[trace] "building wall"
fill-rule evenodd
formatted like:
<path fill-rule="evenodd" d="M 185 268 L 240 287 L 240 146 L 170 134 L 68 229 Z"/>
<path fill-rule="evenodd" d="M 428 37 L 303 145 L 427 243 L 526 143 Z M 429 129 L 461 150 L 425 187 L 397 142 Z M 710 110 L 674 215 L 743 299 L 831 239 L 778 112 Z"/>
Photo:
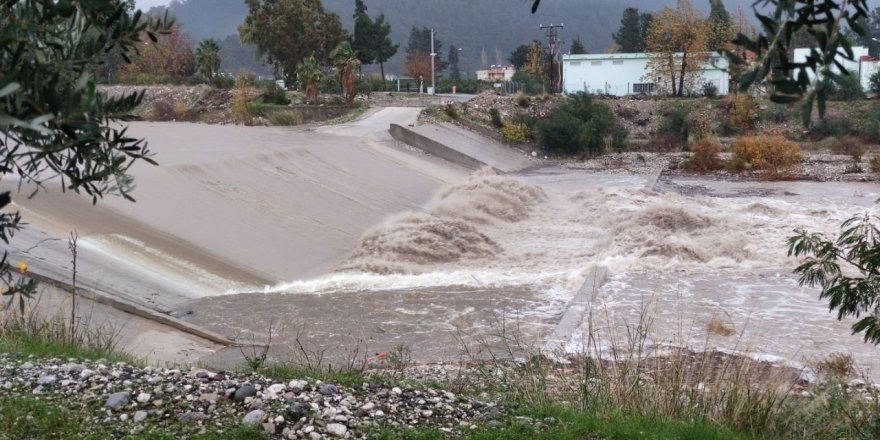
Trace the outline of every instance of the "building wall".
<path fill-rule="evenodd" d="M 862 86 L 865 91 L 870 91 L 870 77 L 880 70 L 880 60 L 862 60 L 860 69 L 861 73 L 861 82 Z"/>
<path fill-rule="evenodd" d="M 647 77 L 648 54 L 590 54 L 588 55 L 567 55 L 563 57 L 563 85 L 565 93 L 569 94 L 584 91 L 597 94 L 606 94 L 618 96 L 623 96 L 642 93 L 639 88 L 643 90 L 650 81 Z M 715 83 L 720 95 L 725 95 L 729 93 L 729 74 L 723 70 L 727 68 L 727 58 L 715 57 L 716 66 L 706 65 L 702 75 L 702 81 Z M 655 94 L 659 91 L 656 84 L 653 89 Z M 694 92 L 700 92 L 701 86 Z"/>

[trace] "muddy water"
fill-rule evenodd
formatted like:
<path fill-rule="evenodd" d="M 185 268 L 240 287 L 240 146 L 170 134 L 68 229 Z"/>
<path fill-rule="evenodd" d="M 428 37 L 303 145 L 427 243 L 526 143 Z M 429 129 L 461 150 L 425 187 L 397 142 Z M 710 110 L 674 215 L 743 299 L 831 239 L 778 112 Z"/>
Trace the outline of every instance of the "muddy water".
<path fill-rule="evenodd" d="M 739 183 L 686 179 L 660 181 L 657 192 L 644 190 L 645 178 L 545 169 L 515 177 L 483 172 L 441 190 L 419 210 L 396 214 L 366 233 L 350 254 L 330 275 L 283 283 L 259 293 L 240 292 L 226 297 L 199 301 L 189 306 L 192 321 L 230 333 L 245 330 L 265 334 L 266 318 L 277 318 L 289 329 L 274 336 L 285 343 L 307 334 L 310 344 L 338 346 L 340 335 L 369 335 L 376 351 L 388 350 L 397 342 L 409 343 L 420 360 L 437 360 L 461 351 L 460 334 L 479 328 L 491 334 L 513 325 L 523 337 L 520 343 L 538 345 L 557 321 L 588 272 L 596 266 L 608 267 L 612 276 L 594 304 L 600 346 L 620 341 L 645 310 L 652 323 L 651 342 L 746 352 L 765 359 L 780 359 L 805 364 L 833 352 L 852 353 L 860 367 L 871 368 L 880 360 L 872 348 L 849 334 L 848 322 L 838 322 L 814 290 L 798 287 L 790 269 L 797 263 L 786 256 L 785 240 L 797 226 L 832 234 L 848 216 L 871 209 L 880 192 L 874 185 L 826 183 Z M 565 347 L 574 353 L 583 349 L 586 327 L 574 331 Z M 709 327 L 716 320 L 735 333 L 725 337 Z M 244 311 L 260 318 L 255 321 L 231 318 Z"/>

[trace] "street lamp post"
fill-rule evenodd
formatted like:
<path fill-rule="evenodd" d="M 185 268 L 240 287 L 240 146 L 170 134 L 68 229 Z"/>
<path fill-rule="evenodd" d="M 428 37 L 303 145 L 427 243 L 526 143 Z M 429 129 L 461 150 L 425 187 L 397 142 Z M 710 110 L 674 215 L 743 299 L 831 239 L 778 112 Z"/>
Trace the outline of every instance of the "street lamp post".
<path fill-rule="evenodd" d="M 436 90 L 435 87 L 435 57 L 436 55 L 434 47 L 434 31 L 432 27 L 431 32 L 431 54 L 430 52 L 431 60 L 431 82 L 432 80 L 431 93 L 429 94 L 434 94 Z"/>

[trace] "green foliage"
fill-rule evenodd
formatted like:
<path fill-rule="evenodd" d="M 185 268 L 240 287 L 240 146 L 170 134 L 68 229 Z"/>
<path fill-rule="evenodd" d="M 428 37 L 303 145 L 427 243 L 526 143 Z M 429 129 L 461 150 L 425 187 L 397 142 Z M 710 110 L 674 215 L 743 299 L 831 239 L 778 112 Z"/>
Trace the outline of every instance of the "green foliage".
<path fill-rule="evenodd" d="M 523 70 L 519 70 L 512 76 L 512 81 L 519 92 L 529 95 L 535 95 L 544 93 L 545 89 L 543 80 L 534 76 Z"/>
<path fill-rule="evenodd" d="M 806 126 L 810 125 L 814 104 L 817 108 L 821 118 L 825 114 L 827 94 L 826 83 L 822 82 L 816 87 L 812 87 L 810 73 L 831 75 L 830 68 L 841 59 L 854 60 L 851 38 L 841 38 L 841 29 L 844 24 L 859 35 L 866 33 L 860 21 L 868 16 L 867 0 L 853 0 L 845 3 L 829 0 L 811 1 L 767 0 L 755 13 L 761 23 L 759 31 L 754 37 L 740 33 L 734 41 L 737 45 L 758 55 L 758 62 L 750 64 L 734 53 L 727 53 L 733 64 L 746 69 L 740 81 L 741 90 L 745 90 L 768 79 L 773 88 L 772 101 L 785 104 L 804 100 L 802 116 Z M 804 62 L 794 62 L 788 54 L 796 47 L 795 36 L 804 31 L 813 40 L 809 55 Z"/>
<path fill-rule="evenodd" d="M 274 81 L 271 82 L 264 88 L 260 97 L 263 103 L 275 105 L 286 105 L 290 104 L 290 100 L 285 90 L 279 86 Z"/>
<path fill-rule="evenodd" d="M 348 41 L 342 41 L 330 54 L 333 64 L 337 72 L 338 78 L 343 90 L 346 101 L 350 103 L 353 102 L 357 92 L 357 73 L 361 64 L 355 52 Z"/>
<path fill-rule="evenodd" d="M 869 81 L 869 88 L 872 93 L 876 95 L 880 96 L 880 70 L 877 70 L 870 76 Z"/>
<path fill-rule="evenodd" d="M 285 74 L 285 84 L 290 87 L 294 82 L 293 73 L 297 71 L 297 66 L 310 56 L 322 64 L 329 62 L 331 50 L 345 39 L 345 33 L 338 15 L 325 11 L 321 0 L 246 0 L 248 14 L 243 24 L 238 28 L 242 42 L 256 45 L 259 55 L 264 56 L 277 72 Z"/>
<path fill-rule="evenodd" d="M 501 132 L 504 142 L 516 144 L 526 142 L 532 138 L 532 134 L 528 125 L 522 123 L 508 122 L 503 125 Z"/>
<path fill-rule="evenodd" d="M 459 117 L 458 111 L 456 107 L 456 104 L 452 103 L 450 103 L 445 105 L 443 109 L 445 114 L 451 119 L 456 121 Z"/>
<path fill-rule="evenodd" d="M 392 43 L 390 36 L 391 29 L 390 24 L 385 22 L 385 17 L 382 13 L 374 20 L 369 17 L 366 6 L 362 0 L 355 0 L 354 30 L 351 40 L 352 48 L 356 52 L 358 60 L 363 64 L 380 63 L 381 71 L 381 78 L 384 79 L 384 63 L 398 52 L 398 45 Z"/>
<path fill-rule="evenodd" d="M 144 141 L 130 137 L 117 123 L 142 101 L 143 92 L 110 98 L 97 92 L 92 67 L 114 51 L 127 61 L 143 33 L 155 43 L 158 33 L 168 33 L 172 22 L 144 17 L 139 11 L 130 15 L 127 2 L 115 1 L 77 3 L 75 8 L 68 2 L 21 2 L 3 1 L 0 10 L 0 137 L 0 174 L 21 174 L 22 181 L 40 183 L 57 177 L 67 190 L 87 193 L 95 201 L 107 194 L 118 194 L 130 200 L 133 180 L 127 170 L 139 160 L 155 164 Z M 5 284 L 3 294 L 11 304 L 18 294 L 19 309 L 24 310 L 24 298 L 34 293 L 35 281 L 16 281 L 4 253 L 0 263 L 0 283 Z M 0 215 L 0 240 L 7 244 L 13 233 L 21 227 L 18 212 L 4 210 Z M 11 202 L 10 192 L 0 193 L 0 209 Z"/>
<path fill-rule="evenodd" d="M 282 111 L 270 112 L 269 119 L 273 126 L 295 126 L 303 123 L 303 116 L 298 112 L 290 110 L 286 110 Z"/>
<path fill-rule="evenodd" d="M 836 310 L 839 321 L 847 317 L 861 318 L 852 326 L 853 334 L 864 333 L 864 341 L 880 345 L 880 317 L 875 312 L 880 305 L 880 232 L 873 222 L 878 218 L 865 214 L 848 219 L 843 223 L 839 236 L 832 241 L 817 233 L 810 233 L 802 229 L 796 231 L 798 234 L 789 238 L 789 256 L 802 257 L 801 264 L 793 271 L 800 276 L 799 285 L 821 288 L 820 299 L 829 301 L 830 310 Z"/>
<path fill-rule="evenodd" d="M 668 134 L 677 136 L 681 143 L 685 144 L 690 136 L 691 126 L 689 117 L 693 110 L 693 105 L 687 102 L 679 101 L 671 101 L 661 106 L 661 119 L 658 131 L 662 134 Z"/>
<path fill-rule="evenodd" d="M 643 52 L 645 48 L 645 42 L 641 30 L 641 25 L 639 12 L 637 8 L 628 7 L 624 9 L 620 24 L 619 30 L 613 36 L 614 41 L 620 46 L 620 51 L 624 53 Z"/>
<path fill-rule="evenodd" d="M 719 51 L 724 49 L 730 44 L 730 31 L 733 26 L 731 18 L 724 5 L 723 0 L 710 0 L 710 9 L 709 22 L 710 26 L 709 49 L 713 51 Z"/>
<path fill-rule="evenodd" d="M 582 54 L 586 54 L 588 53 L 582 42 L 579 36 L 572 41 L 569 52 L 573 55 Z"/>
<path fill-rule="evenodd" d="M 612 135 L 614 127 L 614 115 L 610 107 L 604 103 L 593 99 L 589 94 L 579 93 L 570 97 L 556 108 L 548 119 L 539 122 L 537 126 L 538 137 L 543 147 L 555 154 L 567 155 L 578 154 L 601 154 L 606 144 L 606 138 Z"/>
<path fill-rule="evenodd" d="M 703 85 L 702 90 L 702 94 L 704 97 L 712 99 L 717 98 L 718 94 L 718 88 L 714 83 L 708 82 Z"/>
<path fill-rule="evenodd" d="M 319 90 L 319 86 L 324 76 L 322 70 L 319 66 L 314 56 L 308 56 L 301 61 L 297 66 L 295 72 L 297 81 L 301 89 L 306 95 L 308 103 L 316 104 Z"/>
<path fill-rule="evenodd" d="M 496 108 L 491 108 L 489 114 L 490 112 L 490 117 L 492 125 L 496 128 L 501 128 L 503 127 L 503 123 L 499 110 Z"/>
<path fill-rule="evenodd" d="M 508 58 L 508 61 L 515 67 L 519 70 L 526 64 L 527 59 L 531 44 L 523 44 L 518 46 L 517 46 Z"/>
<path fill-rule="evenodd" d="M 235 78 L 232 76 L 224 74 L 218 74 L 212 79 L 211 83 L 215 88 L 222 89 L 229 89 L 235 86 Z"/>
<path fill-rule="evenodd" d="M 215 39 L 206 39 L 200 43 L 195 52 L 196 63 L 198 73 L 208 81 L 212 81 L 215 76 L 218 72 L 221 63 L 219 42 Z"/>
<path fill-rule="evenodd" d="M 835 75 L 832 79 L 825 82 L 826 95 L 828 99 L 840 101 L 852 101 L 866 98 L 858 75 L 854 72 L 847 75 Z"/>

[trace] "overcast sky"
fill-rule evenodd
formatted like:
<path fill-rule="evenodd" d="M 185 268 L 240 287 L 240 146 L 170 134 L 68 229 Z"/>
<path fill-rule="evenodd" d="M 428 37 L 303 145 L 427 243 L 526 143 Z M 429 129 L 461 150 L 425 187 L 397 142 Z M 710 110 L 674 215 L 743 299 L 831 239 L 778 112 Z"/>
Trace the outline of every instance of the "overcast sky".
<path fill-rule="evenodd" d="M 163 5 L 167 5 L 171 0 L 136 0 L 136 6 L 140 9 L 147 10 L 154 6 Z"/>

